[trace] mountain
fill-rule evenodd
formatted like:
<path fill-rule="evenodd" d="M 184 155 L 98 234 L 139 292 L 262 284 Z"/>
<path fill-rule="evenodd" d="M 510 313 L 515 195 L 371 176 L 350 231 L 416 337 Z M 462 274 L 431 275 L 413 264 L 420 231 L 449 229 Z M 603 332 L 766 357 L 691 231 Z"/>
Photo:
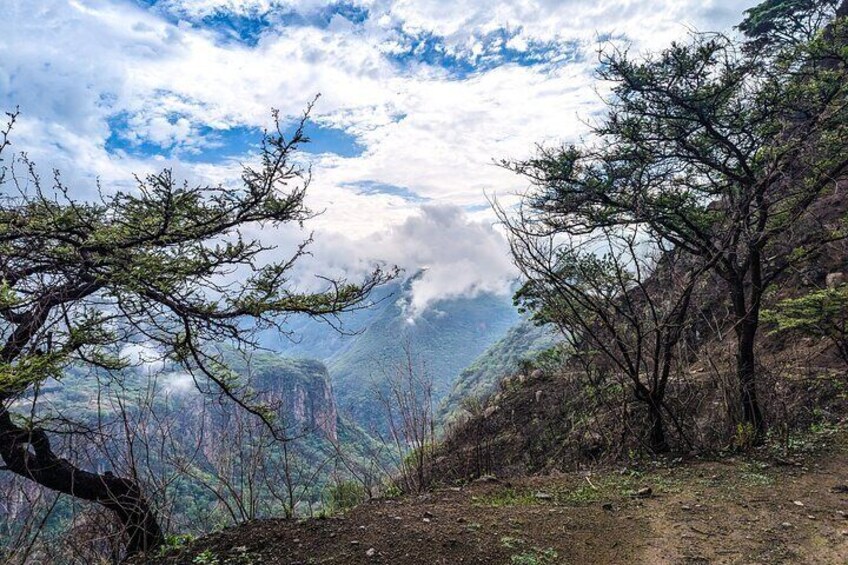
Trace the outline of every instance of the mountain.
<path fill-rule="evenodd" d="M 380 428 L 383 412 L 376 397 L 376 389 L 385 389 L 386 373 L 391 373 L 404 358 L 408 350 L 417 366 L 422 367 L 432 381 L 434 403 L 438 404 L 448 394 L 461 371 L 489 346 L 502 337 L 520 317 L 507 297 L 484 293 L 472 298 L 457 298 L 441 301 L 414 318 L 409 318 L 410 280 L 384 303 L 379 313 L 362 333 L 347 347 L 340 350 L 327 361 L 340 410 L 367 428 Z"/>
<path fill-rule="evenodd" d="M 199 534 L 251 518 L 285 515 L 294 506 L 302 515 L 322 506 L 328 486 L 349 478 L 350 474 L 372 465 L 390 467 L 389 455 L 358 427 L 338 414 L 327 368 L 320 361 L 283 358 L 276 354 L 254 353 L 247 359 L 225 354 L 227 365 L 273 409 L 288 441 L 277 441 L 259 419 L 215 395 L 198 393 L 191 376 L 168 365 L 152 375 L 146 368 L 128 369 L 112 375 L 70 367 L 60 381 L 47 380 L 34 398 L 21 399 L 21 409 L 38 419 L 60 418 L 65 414 L 79 415 L 74 422 L 79 428 L 103 430 L 96 440 L 65 447 L 60 434 L 56 443 L 69 451 L 78 465 L 139 477 L 148 489 L 161 488 L 157 495 L 170 502 L 163 514 L 182 531 Z M 58 509 L 44 525 L 49 536 L 72 529 L 67 520 L 71 499 L 61 499 Z M 0 498 L 20 488 L 11 474 L 0 475 Z M 12 523 L 22 517 L 0 504 L 0 522 Z M 135 469 L 127 469 L 128 445 L 133 450 Z M 165 476 L 172 478 L 160 485 L 156 478 Z M 9 541 L 0 530 L 0 546 Z"/>
<path fill-rule="evenodd" d="M 424 367 L 433 384 L 433 400 L 437 406 L 451 391 L 460 373 L 490 346 L 503 337 L 521 319 L 508 296 L 487 293 L 438 301 L 419 314 L 411 316 L 412 284 L 426 272 L 420 271 L 413 276 L 377 289 L 372 296 L 372 307 L 341 315 L 335 322 L 343 328 L 343 333 L 335 331 L 326 323 L 307 319 L 291 320 L 291 337 L 267 333 L 261 336 L 262 345 L 288 357 L 310 357 L 321 360 L 328 367 L 339 410 L 367 429 L 384 431 L 383 418 L 384 411 L 377 399 L 377 389 L 385 390 L 385 376 L 405 357 L 407 348 L 418 366 Z"/>
<path fill-rule="evenodd" d="M 270 401 L 280 401 L 279 413 L 287 420 L 286 424 L 304 431 L 314 433 L 334 441 L 338 439 L 338 414 L 327 368 L 321 362 L 308 359 L 288 359 L 273 355 L 258 355 L 251 360 L 250 369 L 254 380 L 254 384 L 259 390 L 266 391 Z"/>

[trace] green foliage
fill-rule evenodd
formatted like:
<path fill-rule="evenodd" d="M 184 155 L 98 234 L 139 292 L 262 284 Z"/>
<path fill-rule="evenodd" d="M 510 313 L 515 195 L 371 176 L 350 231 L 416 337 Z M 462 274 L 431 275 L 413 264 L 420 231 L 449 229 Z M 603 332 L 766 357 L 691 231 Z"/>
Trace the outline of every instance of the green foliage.
<path fill-rule="evenodd" d="M 757 444 L 757 433 L 754 427 L 751 423 L 738 423 L 736 427 L 736 432 L 733 439 L 733 447 L 738 450 L 743 451 L 748 451 Z"/>
<path fill-rule="evenodd" d="M 814 337 L 825 338 L 831 341 L 844 361 L 848 364 L 848 285 L 842 285 L 836 288 L 831 288 L 814 291 L 800 297 L 780 301 L 774 308 L 764 311 L 762 317 L 763 321 L 774 325 L 774 332 L 792 332 Z"/>
<path fill-rule="evenodd" d="M 511 556 L 510 563 L 513 565 L 552 565 L 557 562 L 558 554 L 553 548 L 540 549 L 535 547 L 534 549 Z"/>
<path fill-rule="evenodd" d="M 489 347 L 460 373 L 451 390 L 440 406 L 437 420 L 444 422 L 456 415 L 466 402 L 470 402 L 467 408 L 474 408 L 474 399 L 479 400 L 494 391 L 501 379 L 520 371 L 524 371 L 528 374 L 539 363 L 546 363 L 554 355 L 547 352 L 560 350 L 555 345 L 559 340 L 553 327 L 546 325 L 538 325 L 526 319 L 522 319 L 507 331 L 506 335 Z"/>
<path fill-rule="evenodd" d="M 758 49 L 779 44 L 793 43 L 812 39 L 818 29 L 820 29 L 822 20 L 832 18 L 840 0 L 767 0 L 745 12 L 745 19 L 739 24 L 738 29 L 754 42 Z"/>
<path fill-rule="evenodd" d="M 360 483 L 353 481 L 345 481 L 329 485 L 326 490 L 326 497 L 328 509 L 332 512 L 345 512 L 353 508 L 366 500 L 367 494 L 364 488 Z"/>
<path fill-rule="evenodd" d="M 190 534 L 173 534 L 169 535 L 166 535 L 163 545 L 159 548 L 158 553 L 159 557 L 163 557 L 169 552 L 183 548 L 196 539 L 194 535 Z"/>
<path fill-rule="evenodd" d="M 307 141 L 303 131 L 306 115 L 292 136 L 283 135 L 279 123 L 265 135 L 257 164 L 244 166 L 241 186 L 192 186 L 175 178 L 169 169 L 139 179 L 134 191 L 102 191 L 100 199 L 75 202 L 57 174 L 53 187 L 43 186 L 34 164 L 21 157 L 29 179 L 14 178 L 26 190 L 13 191 L 0 203 L 0 305 L 3 333 L 20 330 L 13 348 L 4 352 L 7 374 L 15 364 L 16 376 L 5 374 L 0 382 L 0 396 L 5 399 L 53 375 L 64 362 L 80 361 L 102 367 L 119 365 L 104 349 L 137 339 L 156 344 L 173 360 L 196 368 L 234 399 L 239 384 L 226 369 L 207 354 L 207 342 L 239 342 L 251 326 L 267 326 L 287 315 L 324 316 L 342 312 L 361 303 L 372 288 L 394 276 L 378 270 L 359 285 L 343 280 L 328 281 L 327 291 L 312 293 L 299 293 L 289 285 L 289 272 L 309 242 L 293 249 L 290 257 L 280 262 L 259 265 L 256 256 L 266 248 L 260 241 L 245 238 L 243 226 L 261 224 L 273 227 L 289 223 L 300 224 L 313 216 L 304 203 L 309 177 L 292 159 L 299 146 Z M 247 275 L 225 286 L 220 281 L 239 266 Z M 44 353 L 44 359 L 30 360 L 36 350 Z"/>
<path fill-rule="evenodd" d="M 209 549 L 207 549 L 196 555 L 192 560 L 193 565 L 218 565 L 219 559 L 216 553 Z"/>

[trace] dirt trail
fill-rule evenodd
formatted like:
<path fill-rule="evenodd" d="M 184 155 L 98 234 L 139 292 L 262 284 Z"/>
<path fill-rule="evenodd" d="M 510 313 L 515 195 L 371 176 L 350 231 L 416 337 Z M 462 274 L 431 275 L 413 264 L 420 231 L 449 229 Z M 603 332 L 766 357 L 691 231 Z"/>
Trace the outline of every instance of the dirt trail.
<path fill-rule="evenodd" d="M 575 474 L 518 480 L 478 482 L 463 489 L 443 489 L 418 497 L 376 501 L 362 505 L 343 517 L 309 520 L 301 522 L 261 521 L 225 531 L 192 544 L 163 563 L 272 564 L 513 564 L 517 565 L 592 564 L 808 563 L 813 564 L 848 563 L 848 487 L 848 453 L 842 441 L 825 455 L 785 464 L 739 458 L 716 462 L 683 464 L 644 472 L 612 471 L 586 476 Z M 649 487 L 652 494 L 639 496 L 639 490 Z"/>
<path fill-rule="evenodd" d="M 848 478 L 848 456 L 841 450 L 818 463 L 812 458 L 800 467 L 792 466 L 762 469 L 751 463 L 716 463 L 698 466 L 688 471 L 696 473 L 683 483 L 694 487 L 646 502 L 643 513 L 649 517 L 655 539 L 641 539 L 644 552 L 642 558 L 645 563 L 777 563 L 848 564 L 848 496 L 845 485 Z"/>

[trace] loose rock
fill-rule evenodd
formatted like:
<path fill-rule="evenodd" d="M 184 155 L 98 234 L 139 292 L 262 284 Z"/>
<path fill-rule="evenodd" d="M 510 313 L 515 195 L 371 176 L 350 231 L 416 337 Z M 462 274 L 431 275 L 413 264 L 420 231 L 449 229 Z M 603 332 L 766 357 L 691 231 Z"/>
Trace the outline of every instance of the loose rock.
<path fill-rule="evenodd" d="M 650 487 L 644 487 L 635 492 L 635 496 L 639 498 L 650 498 L 653 494 L 652 488 Z"/>

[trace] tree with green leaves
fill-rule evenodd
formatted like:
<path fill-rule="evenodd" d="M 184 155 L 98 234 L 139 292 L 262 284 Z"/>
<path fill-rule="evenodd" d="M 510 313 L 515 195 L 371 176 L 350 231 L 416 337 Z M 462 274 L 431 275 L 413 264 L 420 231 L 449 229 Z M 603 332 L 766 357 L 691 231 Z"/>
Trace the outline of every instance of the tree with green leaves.
<path fill-rule="evenodd" d="M 820 32 L 836 15 L 840 5 L 840 0 L 767 0 L 745 12 L 746 17 L 738 27 L 750 40 L 749 49 L 772 49 L 776 46 L 795 45 L 813 40 Z M 845 6 L 843 6 L 841 15 L 844 16 Z"/>
<path fill-rule="evenodd" d="M 274 328 L 284 331 L 287 316 L 301 315 L 333 321 L 337 313 L 366 306 L 368 292 L 394 275 L 377 268 L 361 282 L 325 279 L 323 290 L 300 293 L 289 279 L 295 262 L 307 252 L 307 239 L 285 261 L 264 262 L 262 254 L 272 248 L 244 235 L 246 227 L 274 228 L 288 224 L 301 225 L 313 216 L 304 202 L 311 175 L 296 162 L 296 150 L 308 140 L 304 133 L 308 110 L 291 136 L 284 135 L 277 112 L 273 114 L 275 127 L 265 134 L 256 166 L 244 166 L 239 187 L 194 185 L 177 180 L 169 169 L 137 180 L 135 190 L 109 193 L 101 188 L 99 200 L 75 200 L 57 173 L 48 186 L 25 155 L 9 156 L 10 134 L 17 115 L 12 113 L 0 140 L 0 361 L 0 452 L 5 470 L 62 493 L 99 504 L 112 511 L 124 528 L 127 554 L 143 553 L 161 544 L 164 535 L 140 484 L 131 478 L 82 469 L 53 447 L 50 424 L 21 409 L 48 378 L 60 382 L 66 366 L 83 365 L 107 372 L 127 366 L 118 353 L 122 344 L 140 344 L 157 349 L 169 362 L 182 365 L 206 391 L 217 392 L 278 430 L 266 406 L 225 367 L 220 347 L 251 349 L 251 330 Z"/>
<path fill-rule="evenodd" d="M 843 226 L 825 222 L 818 206 L 827 198 L 838 203 L 837 182 L 848 174 L 848 81 L 845 73 L 848 62 L 848 2 L 843 1 L 830 19 L 815 19 L 817 28 L 792 41 L 772 42 L 751 50 L 750 43 L 718 34 L 694 34 L 687 43 L 676 43 L 660 53 L 637 59 L 617 49 L 603 54 L 599 77 L 613 86 L 605 117 L 593 126 L 592 136 L 583 144 L 557 148 L 541 148 L 536 158 L 503 164 L 530 180 L 533 188 L 524 196 L 522 227 L 541 236 L 589 237 L 600 229 L 621 228 L 639 229 L 689 257 L 693 269 L 702 269 L 721 280 L 730 304 L 732 328 L 736 336 L 736 369 L 742 419 L 760 435 L 765 425 L 757 393 L 757 361 L 755 347 L 764 292 L 794 265 L 809 258 L 826 243 L 845 237 Z M 769 2 L 752 11 L 757 23 L 749 17 L 749 42 L 761 39 L 770 25 L 786 27 L 784 19 L 801 17 L 786 7 L 797 3 Z M 770 5 L 780 8 L 770 14 L 763 8 Z M 815 2 L 810 10 L 827 3 Z"/>

